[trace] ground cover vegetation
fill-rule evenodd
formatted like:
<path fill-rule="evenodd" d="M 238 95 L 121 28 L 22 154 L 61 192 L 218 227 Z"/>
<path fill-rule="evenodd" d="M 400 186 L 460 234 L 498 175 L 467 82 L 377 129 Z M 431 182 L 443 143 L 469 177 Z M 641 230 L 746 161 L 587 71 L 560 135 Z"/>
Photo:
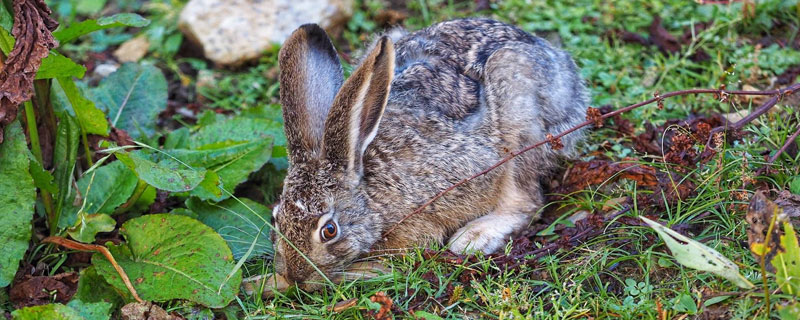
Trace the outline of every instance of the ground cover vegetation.
<path fill-rule="evenodd" d="M 573 54 L 592 93 L 588 135 L 579 155 L 547 183 L 549 203 L 535 222 L 497 255 L 460 255 L 434 245 L 408 252 L 379 254 L 369 260 L 386 271 L 373 278 L 329 286 L 318 292 L 291 290 L 266 297 L 258 287 L 251 296 L 239 290 L 243 279 L 272 272 L 269 215 L 279 193 L 287 162 L 278 95 L 277 44 L 252 63 L 231 69 L 212 65 L 178 30 L 175 22 L 185 0 L 85 0 L 43 1 L 4 0 L 0 4 L 0 251 L 0 313 L 13 319 L 145 319 L 240 319 L 301 318 L 305 319 L 476 318 L 523 319 L 800 319 L 800 249 L 795 231 L 800 225 L 800 113 L 797 81 L 800 73 L 800 2 L 785 0 L 743 1 L 593 1 L 462 0 L 357 1 L 353 15 L 333 36 L 348 74 L 365 44 L 384 29 L 399 25 L 411 30 L 456 17 L 485 16 L 512 23 L 548 39 Z M 614 111 L 647 100 L 653 103 L 623 112 Z M 709 88 L 706 93 L 668 94 L 695 88 Z"/>

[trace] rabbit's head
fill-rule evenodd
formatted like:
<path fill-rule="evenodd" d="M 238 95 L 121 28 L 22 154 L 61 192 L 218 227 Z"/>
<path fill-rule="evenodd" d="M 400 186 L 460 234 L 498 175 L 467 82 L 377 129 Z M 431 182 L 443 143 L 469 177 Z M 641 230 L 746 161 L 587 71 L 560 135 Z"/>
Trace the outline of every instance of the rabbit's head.
<path fill-rule="evenodd" d="M 376 45 L 345 82 L 336 51 L 325 31 L 315 24 L 306 24 L 297 29 L 284 44 L 279 55 L 280 71 L 280 95 L 287 139 L 290 164 L 279 206 L 273 211 L 274 225 L 281 236 L 273 232 L 276 272 L 305 288 L 314 288 L 324 282 L 322 274 L 329 278 L 338 278 L 352 261 L 367 251 L 380 238 L 379 216 L 366 208 L 366 195 L 362 182 L 364 152 L 375 136 L 388 99 L 394 64 L 394 50 L 392 42 L 386 37 L 379 39 Z"/>

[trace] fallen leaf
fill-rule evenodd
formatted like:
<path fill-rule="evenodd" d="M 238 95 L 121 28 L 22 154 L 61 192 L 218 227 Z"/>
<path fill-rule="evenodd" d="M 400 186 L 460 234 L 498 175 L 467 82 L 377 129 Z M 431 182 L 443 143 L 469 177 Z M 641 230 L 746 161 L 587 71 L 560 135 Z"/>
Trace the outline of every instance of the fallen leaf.
<path fill-rule="evenodd" d="M 145 56 L 149 48 L 150 44 L 146 36 L 144 35 L 140 35 L 122 43 L 118 49 L 113 52 L 114 57 L 116 57 L 118 61 L 123 63 L 128 62 L 136 62 Z"/>
<path fill-rule="evenodd" d="M 126 305 L 121 308 L 121 315 L 123 320 L 179 320 L 185 318 L 168 313 L 163 309 L 161 307 L 150 302 L 145 302 L 141 303 L 137 302 L 133 302 Z"/>
<path fill-rule="evenodd" d="M 791 192 L 784 190 L 779 193 L 777 199 L 776 197 L 775 203 L 782 208 L 784 213 L 793 224 L 796 227 L 800 227 L 800 195 L 796 194 L 792 194 Z"/>
<path fill-rule="evenodd" d="M 766 262 L 771 261 L 777 251 L 776 248 L 780 240 L 781 233 L 780 228 L 773 227 L 772 235 L 769 241 L 769 248 L 767 248 L 766 238 L 767 232 L 773 220 L 773 216 L 779 211 L 779 207 L 773 202 L 766 198 L 762 191 L 758 191 L 752 196 L 745 218 L 748 224 L 747 234 L 749 247 L 753 255 L 757 258 L 764 256 Z M 775 271 L 768 262 L 766 268 L 773 273 Z"/>
<path fill-rule="evenodd" d="M 337 303 L 334 306 L 330 308 L 330 311 L 335 312 L 333 313 L 338 313 L 353 307 L 357 304 L 358 299 L 354 298 L 344 300 Z"/>
<path fill-rule="evenodd" d="M 16 117 L 19 104 L 30 99 L 33 87 L 33 82 L 42 60 L 48 55 L 49 50 L 56 47 L 57 43 L 51 32 L 58 27 L 57 21 L 50 17 L 51 13 L 44 0 L 13 1 L 14 23 L 11 33 L 16 40 L 13 49 L 9 54 L 0 73 L 0 144 L 3 140 L 2 128 L 13 121 Z"/>
<path fill-rule="evenodd" d="M 649 28 L 650 38 L 653 43 L 657 45 L 662 52 L 672 54 L 677 53 L 681 50 L 681 45 L 676 38 L 667 31 L 662 25 L 662 18 L 658 15 L 654 15 L 653 20 Z"/>
<path fill-rule="evenodd" d="M 741 288 L 749 289 L 755 286 L 740 274 L 738 266 L 727 258 L 715 250 L 699 242 L 678 233 L 670 229 L 643 216 L 639 217 L 658 233 L 672 253 L 677 262 L 684 266 L 695 269 L 712 273 L 727 279 Z"/>
<path fill-rule="evenodd" d="M 79 278 L 77 273 L 71 272 L 67 273 L 63 273 L 52 276 L 34 276 L 26 275 L 24 279 L 14 284 L 9 291 L 9 297 L 16 308 L 46 304 L 53 302 L 67 303 L 76 292 Z"/>

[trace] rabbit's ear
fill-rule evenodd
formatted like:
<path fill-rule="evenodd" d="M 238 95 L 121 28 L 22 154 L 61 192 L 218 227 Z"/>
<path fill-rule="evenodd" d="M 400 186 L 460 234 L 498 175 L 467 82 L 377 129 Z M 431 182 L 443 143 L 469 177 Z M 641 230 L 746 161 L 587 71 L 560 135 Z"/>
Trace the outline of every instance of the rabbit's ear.
<path fill-rule="evenodd" d="M 320 156 L 325 121 L 337 92 L 343 83 L 342 69 L 334 47 L 325 31 L 316 24 L 305 24 L 300 27 L 285 41 L 279 54 L 280 76 L 280 99 L 282 106 L 290 160 L 297 161 Z"/>
<path fill-rule="evenodd" d="M 351 75 L 341 88 L 334 101 L 331 111 L 325 124 L 325 128 L 323 148 L 325 157 L 334 164 L 345 168 L 356 177 L 360 177 L 362 170 L 361 160 L 364 152 L 377 133 L 379 123 L 383 114 L 389 94 L 394 71 L 394 47 L 389 38 L 384 36 L 380 38 L 376 45 L 362 63 Z"/>

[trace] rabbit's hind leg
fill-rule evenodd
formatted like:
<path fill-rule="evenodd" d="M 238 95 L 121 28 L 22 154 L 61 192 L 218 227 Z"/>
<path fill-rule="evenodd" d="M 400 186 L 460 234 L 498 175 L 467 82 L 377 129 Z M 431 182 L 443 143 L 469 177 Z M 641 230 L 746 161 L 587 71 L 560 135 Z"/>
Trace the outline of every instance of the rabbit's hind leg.
<path fill-rule="evenodd" d="M 526 227 L 535 216 L 542 203 L 541 192 L 529 193 L 515 181 L 516 175 L 510 169 L 503 181 L 497 204 L 493 211 L 470 222 L 455 232 L 449 241 L 449 250 L 459 253 L 474 250 L 490 254 L 505 246 L 510 238 Z"/>

